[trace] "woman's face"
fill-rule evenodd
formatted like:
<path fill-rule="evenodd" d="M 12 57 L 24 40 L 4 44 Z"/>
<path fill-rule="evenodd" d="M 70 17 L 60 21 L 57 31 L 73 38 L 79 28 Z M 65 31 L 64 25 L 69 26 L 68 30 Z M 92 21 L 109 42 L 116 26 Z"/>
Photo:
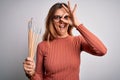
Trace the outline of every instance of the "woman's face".
<path fill-rule="evenodd" d="M 70 25 L 64 22 L 63 23 L 63 19 L 67 20 L 69 17 L 69 15 L 64 8 L 61 8 L 59 9 L 55 12 L 53 20 L 53 24 L 55 28 L 58 35 L 59 36 L 67 36 L 68 34 L 68 26 Z"/>

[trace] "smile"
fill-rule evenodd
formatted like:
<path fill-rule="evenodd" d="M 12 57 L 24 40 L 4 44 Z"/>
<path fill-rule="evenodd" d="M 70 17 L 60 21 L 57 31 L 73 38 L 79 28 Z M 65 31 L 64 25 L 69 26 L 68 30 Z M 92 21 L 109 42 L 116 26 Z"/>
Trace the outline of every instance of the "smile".
<path fill-rule="evenodd" d="M 60 23 L 59 28 L 65 28 L 65 24 L 61 24 Z"/>

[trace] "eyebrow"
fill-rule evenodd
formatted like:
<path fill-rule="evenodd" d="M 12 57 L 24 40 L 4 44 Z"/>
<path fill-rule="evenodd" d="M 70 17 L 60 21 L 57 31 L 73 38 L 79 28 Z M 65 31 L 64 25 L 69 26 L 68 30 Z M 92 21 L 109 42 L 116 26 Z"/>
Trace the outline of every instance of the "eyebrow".
<path fill-rule="evenodd" d="M 61 15 L 57 14 L 53 16 L 61 16 L 61 17 L 65 14 Z M 67 16 L 69 16 L 69 14 L 64 15 Z"/>

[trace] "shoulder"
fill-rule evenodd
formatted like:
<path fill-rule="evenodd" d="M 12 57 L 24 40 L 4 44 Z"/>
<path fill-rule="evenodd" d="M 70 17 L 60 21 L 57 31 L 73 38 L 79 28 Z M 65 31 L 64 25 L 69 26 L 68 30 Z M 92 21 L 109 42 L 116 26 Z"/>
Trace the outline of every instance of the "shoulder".
<path fill-rule="evenodd" d="M 73 43 L 76 45 L 81 45 L 82 41 L 83 40 L 81 35 L 77 35 L 79 36 L 73 36 Z"/>
<path fill-rule="evenodd" d="M 73 37 L 74 41 L 81 41 L 82 40 L 82 36 L 80 35 L 76 36 Z"/>
<path fill-rule="evenodd" d="M 37 45 L 37 49 L 42 51 L 43 53 L 45 51 L 48 45 L 48 42 L 47 41 L 43 41 L 41 42 Z"/>
<path fill-rule="evenodd" d="M 38 42 L 38 46 L 42 46 L 41 47 L 46 45 L 47 43 L 47 41 L 43 41 L 39 43 Z"/>

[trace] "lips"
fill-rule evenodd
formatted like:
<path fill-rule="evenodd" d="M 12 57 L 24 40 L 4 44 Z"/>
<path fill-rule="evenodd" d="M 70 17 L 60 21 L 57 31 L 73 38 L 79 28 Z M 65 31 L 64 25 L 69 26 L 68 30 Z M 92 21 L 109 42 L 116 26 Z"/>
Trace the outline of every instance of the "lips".
<path fill-rule="evenodd" d="M 65 28 L 65 24 L 60 24 L 59 28 Z"/>

